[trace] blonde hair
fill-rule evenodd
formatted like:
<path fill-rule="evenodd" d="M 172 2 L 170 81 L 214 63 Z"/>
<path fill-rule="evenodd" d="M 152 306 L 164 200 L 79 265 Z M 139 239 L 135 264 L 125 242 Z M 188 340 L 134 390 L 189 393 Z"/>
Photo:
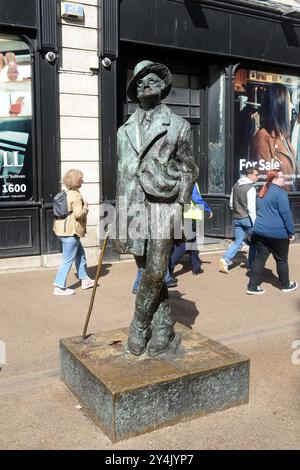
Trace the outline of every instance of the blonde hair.
<path fill-rule="evenodd" d="M 82 171 L 75 169 L 71 169 L 66 172 L 66 173 L 63 178 L 63 184 L 69 189 L 77 190 L 80 185 L 80 181 L 83 179 L 83 175 Z"/>

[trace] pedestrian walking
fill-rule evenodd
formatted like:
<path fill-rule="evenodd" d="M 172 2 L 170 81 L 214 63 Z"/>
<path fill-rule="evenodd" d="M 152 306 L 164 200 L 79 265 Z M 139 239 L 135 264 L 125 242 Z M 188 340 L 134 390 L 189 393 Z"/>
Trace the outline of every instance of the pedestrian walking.
<path fill-rule="evenodd" d="M 295 239 L 293 222 L 287 194 L 283 188 L 284 184 L 284 177 L 282 171 L 274 170 L 267 171 L 267 180 L 260 192 L 257 204 L 257 216 L 253 233 L 257 252 L 250 271 L 250 279 L 247 290 L 248 295 L 262 294 L 266 291 L 260 287 L 262 277 L 263 269 L 268 258 L 271 252 L 275 260 L 277 272 L 281 285 L 281 290 L 285 293 L 293 291 L 299 286 L 295 281 L 290 281 L 289 277 L 288 254 L 290 241 Z"/>
<path fill-rule="evenodd" d="M 58 237 L 62 244 L 62 262 L 55 279 L 53 295 L 71 295 L 75 293 L 75 289 L 66 288 L 66 283 L 68 274 L 74 261 L 77 271 L 78 278 L 81 280 L 82 289 L 87 289 L 93 287 L 94 281 L 90 279 L 87 273 L 86 260 L 85 252 L 80 239 L 85 236 L 88 210 L 88 203 L 83 201 L 82 195 L 79 190 L 83 182 L 83 173 L 79 170 L 75 169 L 71 169 L 63 176 L 63 183 L 67 190 L 67 203 L 69 214 L 67 217 L 54 219 L 53 230 Z"/>
<path fill-rule="evenodd" d="M 193 236 L 187 240 L 180 243 L 174 244 L 173 250 L 171 256 L 168 270 L 166 274 L 165 281 L 168 287 L 174 287 L 177 285 L 177 281 L 174 275 L 174 268 L 185 254 L 189 255 L 193 275 L 197 275 L 203 272 L 201 259 L 200 258 L 197 244 L 196 227 L 197 220 L 202 220 L 204 211 L 208 213 L 209 218 L 213 218 L 213 211 L 205 201 L 201 195 L 198 183 L 195 183 L 192 194 L 190 210 L 184 213 L 184 218 L 192 220 L 192 228 Z"/>
<path fill-rule="evenodd" d="M 228 272 L 228 267 L 231 263 L 231 261 L 243 245 L 246 232 L 253 227 L 256 217 L 256 191 L 254 185 L 256 182 L 260 173 L 258 169 L 254 167 L 248 167 L 245 172 L 245 176 L 241 177 L 233 187 L 231 193 L 230 204 L 233 214 L 233 227 L 235 240 L 228 248 L 224 255 L 220 260 L 220 271 L 227 274 Z M 248 268 L 250 268 L 255 255 L 255 245 L 253 244 L 249 247 L 248 262 Z"/>

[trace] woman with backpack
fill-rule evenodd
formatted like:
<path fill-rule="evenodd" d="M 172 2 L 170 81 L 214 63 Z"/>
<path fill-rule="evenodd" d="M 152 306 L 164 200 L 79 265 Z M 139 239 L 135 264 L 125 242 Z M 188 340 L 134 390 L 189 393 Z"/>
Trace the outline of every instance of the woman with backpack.
<path fill-rule="evenodd" d="M 88 203 L 84 202 L 79 189 L 82 185 L 83 181 L 83 174 L 80 170 L 72 169 L 63 176 L 63 183 L 67 190 L 66 195 L 67 208 L 68 214 L 63 214 L 61 208 L 56 209 L 54 203 L 54 214 L 61 212 L 62 216 L 56 216 L 54 221 L 53 230 L 58 237 L 62 244 L 62 262 L 55 279 L 53 295 L 71 295 L 75 293 L 75 290 L 66 287 L 66 283 L 68 274 L 74 261 L 77 271 L 78 278 L 81 280 L 82 289 L 87 289 L 94 286 L 94 281 L 90 279 L 87 273 L 85 252 L 80 239 L 86 235 L 86 226 L 88 210 Z"/>

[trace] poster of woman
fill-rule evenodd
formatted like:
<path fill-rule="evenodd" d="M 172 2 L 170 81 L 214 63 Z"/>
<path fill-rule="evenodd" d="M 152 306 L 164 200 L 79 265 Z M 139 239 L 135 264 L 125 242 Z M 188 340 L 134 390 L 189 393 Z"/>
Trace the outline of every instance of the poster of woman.
<path fill-rule="evenodd" d="M 235 75 L 235 160 L 238 164 L 238 170 L 241 174 L 247 166 L 257 166 L 261 172 L 260 180 L 257 185 L 262 185 L 266 176 L 266 171 L 274 169 L 282 171 L 285 177 L 285 189 L 289 192 L 300 191 L 300 176 L 298 154 L 300 155 L 299 110 L 300 79 L 293 76 L 241 69 Z"/>

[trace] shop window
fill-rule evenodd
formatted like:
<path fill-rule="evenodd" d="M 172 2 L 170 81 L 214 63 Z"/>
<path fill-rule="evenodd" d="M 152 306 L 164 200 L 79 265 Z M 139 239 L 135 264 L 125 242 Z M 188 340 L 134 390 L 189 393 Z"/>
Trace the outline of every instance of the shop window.
<path fill-rule="evenodd" d="M 28 45 L 21 39 L 16 36 L 0 34 L 0 202 L 19 201 L 33 199 L 33 181 L 32 142 L 32 79 L 30 53 Z"/>
<path fill-rule="evenodd" d="M 225 81 L 223 69 L 222 69 L 217 65 L 211 65 L 209 68 L 209 82 L 208 105 L 208 193 L 225 193 L 225 103 L 224 99 L 225 95 Z"/>
<path fill-rule="evenodd" d="M 262 171 L 257 185 L 259 187 L 264 183 L 267 170 L 278 169 L 284 172 L 286 190 L 290 192 L 299 191 L 300 187 L 300 111 L 299 107 L 300 95 L 300 77 L 277 71 L 259 70 L 242 68 L 236 71 L 234 81 L 234 154 L 235 176 L 237 177 L 244 171 L 246 167 L 252 165 L 256 166 Z"/>

